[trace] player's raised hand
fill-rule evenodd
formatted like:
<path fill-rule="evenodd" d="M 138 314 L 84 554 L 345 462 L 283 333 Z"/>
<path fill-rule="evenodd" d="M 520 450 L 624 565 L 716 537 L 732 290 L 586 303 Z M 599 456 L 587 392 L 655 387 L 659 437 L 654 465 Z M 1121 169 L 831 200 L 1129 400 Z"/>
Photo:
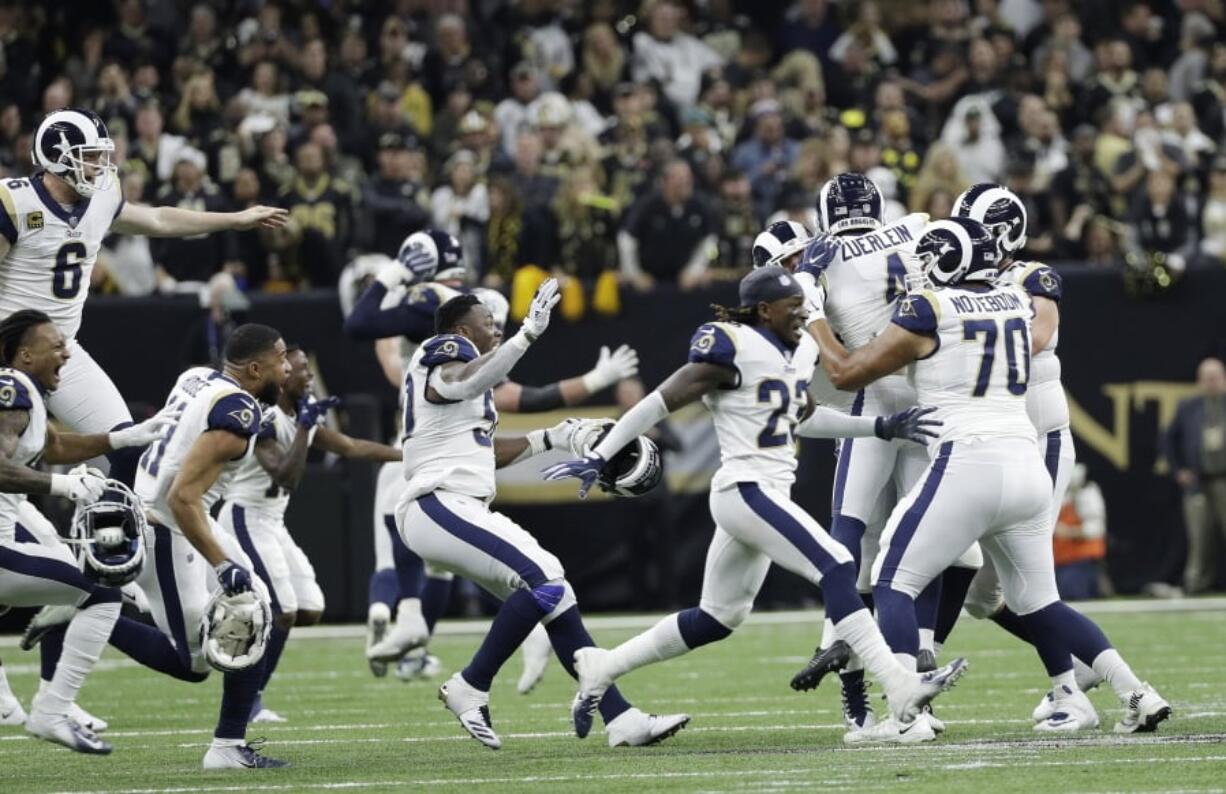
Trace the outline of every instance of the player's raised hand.
<path fill-rule="evenodd" d="M 639 357 L 636 350 L 624 344 L 611 353 L 607 346 L 602 346 L 598 360 L 594 368 L 583 377 L 583 383 L 589 393 L 598 392 L 624 379 L 635 376 L 639 369 Z"/>
<path fill-rule="evenodd" d="M 928 438 L 936 438 L 938 434 L 933 430 L 944 424 L 940 420 L 925 418 L 937 408 L 933 406 L 923 407 L 916 406 L 886 417 L 877 417 L 876 435 L 886 441 L 899 438 L 926 445 Z"/>
<path fill-rule="evenodd" d="M 570 478 L 578 478 L 581 482 L 579 494 L 581 499 L 585 499 L 590 489 L 594 485 L 607 462 L 600 456 L 593 453 L 581 459 L 568 461 L 556 464 L 545 469 L 543 473 L 545 481 L 558 481 Z"/>
<path fill-rule="evenodd" d="M 556 278 L 549 278 L 538 288 L 525 317 L 522 323 L 522 327 L 532 342 L 546 330 L 550 321 L 552 310 L 560 300 L 559 286 Z"/>
<path fill-rule="evenodd" d="M 297 423 L 302 427 L 309 429 L 323 423 L 325 417 L 328 411 L 341 404 L 341 399 L 335 395 L 321 400 L 316 399 L 313 395 L 308 394 L 299 400 L 297 407 Z"/>
<path fill-rule="evenodd" d="M 106 486 L 106 479 L 100 471 L 81 464 L 66 474 L 51 474 L 50 494 L 67 498 L 77 503 L 92 503 L 101 498 Z"/>
<path fill-rule="evenodd" d="M 818 278 L 830 264 L 839 250 L 839 244 L 833 236 L 820 232 L 809 241 L 804 250 L 797 268 L 797 272 L 807 272 Z"/>
<path fill-rule="evenodd" d="M 237 230 L 246 230 L 256 228 L 275 229 L 283 226 L 289 221 L 289 214 L 287 209 L 262 205 L 257 205 L 235 213 L 235 220 L 233 228 Z"/>
<path fill-rule="evenodd" d="M 113 431 L 107 435 L 112 449 L 118 449 L 132 447 L 144 447 L 158 440 L 164 433 L 167 427 L 175 423 L 175 417 L 168 413 L 160 412 L 142 422 L 128 427 Z"/>

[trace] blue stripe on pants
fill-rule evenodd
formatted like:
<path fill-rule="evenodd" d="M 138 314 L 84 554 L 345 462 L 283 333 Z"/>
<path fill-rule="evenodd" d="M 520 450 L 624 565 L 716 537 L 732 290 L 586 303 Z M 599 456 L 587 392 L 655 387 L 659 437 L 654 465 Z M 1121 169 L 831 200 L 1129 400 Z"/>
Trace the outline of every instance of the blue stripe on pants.
<path fill-rule="evenodd" d="M 269 592 L 272 610 L 279 615 L 282 611 L 273 582 L 264 563 L 258 554 L 255 545 L 252 541 L 247 524 L 245 509 L 237 504 L 231 504 L 235 533 L 241 547 L 253 564 L 256 573 L 265 583 Z"/>
<path fill-rule="evenodd" d="M 1055 489 L 1061 449 L 1061 433 L 1059 430 L 1048 432 L 1045 455 L 1045 462 L 1047 470 L 1052 480 L 1053 490 Z"/>
<path fill-rule="evenodd" d="M 92 593 L 97 585 L 73 565 L 59 559 L 36 555 L 23 554 L 17 546 L 0 544 L 0 568 L 16 573 L 35 578 L 53 581 L 81 590 L 83 597 Z"/>
<path fill-rule="evenodd" d="M 953 445 L 953 441 L 947 441 L 940 447 L 937 455 L 933 461 L 920 492 L 913 504 L 907 509 L 892 537 L 875 587 L 888 586 L 892 581 L 904 554 L 933 498 L 943 477 Z"/>
<path fill-rule="evenodd" d="M 844 495 L 853 444 L 853 438 L 841 439 L 836 471 L 832 509 L 833 516 L 841 516 Z M 853 416 L 858 416 L 862 414 L 865 398 L 864 389 L 857 392 L 849 413 Z M 859 556 L 858 550 L 855 556 Z"/>
<path fill-rule="evenodd" d="M 167 527 L 157 524 L 152 524 L 155 541 L 154 553 L 157 579 L 167 619 L 176 650 L 185 670 L 191 670 L 191 655 L 188 643 L 188 637 L 175 575 L 172 531 Z"/>
<path fill-rule="evenodd" d="M 447 509 L 432 492 L 417 499 L 418 503 L 424 513 L 447 532 L 513 569 L 532 588 L 546 583 L 548 579 L 539 566 L 510 543 L 485 529 L 471 523 Z"/>
<path fill-rule="evenodd" d="M 792 515 L 769 498 L 755 482 L 739 482 L 737 486 L 741 498 L 752 511 L 780 534 L 824 575 L 841 563 L 824 549 L 816 538 Z"/>

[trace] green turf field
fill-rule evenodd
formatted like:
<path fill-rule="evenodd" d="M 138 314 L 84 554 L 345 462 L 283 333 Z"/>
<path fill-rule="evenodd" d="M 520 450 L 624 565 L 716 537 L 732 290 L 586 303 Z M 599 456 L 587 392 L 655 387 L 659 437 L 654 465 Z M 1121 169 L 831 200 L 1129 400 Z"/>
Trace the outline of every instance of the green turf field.
<path fill-rule="evenodd" d="M 1176 712 L 1157 734 L 1117 737 L 1109 731 L 1120 709 L 1109 690 L 1091 693 L 1107 730 L 1054 741 L 1034 735 L 1027 717 L 1046 686 L 1036 654 L 993 626 L 963 619 L 948 650 L 969 657 L 972 671 L 936 705 L 949 731 L 934 744 L 906 748 L 844 749 L 836 689 L 796 695 L 786 682 L 807 657 L 817 627 L 790 614 L 756 616 L 730 639 L 681 659 L 637 672 L 622 681 L 627 697 L 646 710 L 691 713 L 691 727 L 656 748 L 610 750 L 598 732 L 580 743 L 568 730 L 572 683 L 555 663 L 536 692 L 524 698 L 513 691 L 520 659 L 514 658 L 495 687 L 492 713 L 505 747 L 491 752 L 467 737 L 435 698 L 435 685 L 370 677 L 357 638 L 321 637 L 292 639 L 265 702 L 292 720 L 280 726 L 255 725 L 250 736 L 266 736 L 268 754 L 292 761 L 291 770 L 205 773 L 198 768 L 216 715 L 221 678 L 198 685 L 180 683 L 138 667 L 110 651 L 83 691 L 82 704 L 112 722 L 108 735 L 117 748 L 110 757 L 88 757 L 24 737 L 20 728 L 0 729 L 0 791 L 301 791 L 326 789 L 532 791 L 770 791 L 790 789 L 1075 792 L 1100 791 L 1219 791 L 1226 787 L 1226 610 L 1219 601 L 1208 611 L 1095 614 L 1140 675 L 1159 687 Z M 452 623 L 433 646 L 449 671 L 467 658 L 479 637 Z M 3 647 L 13 687 L 27 704 L 35 684 L 34 656 Z M 605 645 L 631 636 L 623 621 L 600 621 L 593 632 Z"/>

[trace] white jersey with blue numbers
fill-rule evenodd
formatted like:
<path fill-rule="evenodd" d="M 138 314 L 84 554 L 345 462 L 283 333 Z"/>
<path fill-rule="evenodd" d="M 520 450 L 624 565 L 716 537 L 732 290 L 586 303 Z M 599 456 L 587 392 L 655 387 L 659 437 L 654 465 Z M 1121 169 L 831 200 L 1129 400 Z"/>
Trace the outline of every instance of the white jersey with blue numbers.
<path fill-rule="evenodd" d="M 78 332 L 93 267 L 103 240 L 125 203 L 117 179 L 108 190 L 81 201 L 67 210 L 50 196 L 43 182 L 44 174 L 38 173 L 29 178 L 0 180 L 0 232 L 12 247 L 0 262 L 0 320 L 22 309 L 36 309 L 46 313 L 65 337 L 72 340 Z"/>
<path fill-rule="evenodd" d="M 1061 383 L 1061 363 L 1056 352 L 1059 333 L 1058 328 L 1044 348 L 1032 357 L 1030 379 L 1027 394 L 1027 409 L 1039 436 L 1069 427 L 1068 402 Z M 1062 279 L 1057 272 L 1045 264 L 1034 262 L 1015 262 L 1003 271 L 1001 280 L 1019 286 L 1032 296 L 1043 297 L 1059 303 L 1063 295 Z"/>
<path fill-rule="evenodd" d="M 1026 396 L 1030 373 L 1030 333 L 1033 310 L 1030 298 L 1020 287 L 999 283 L 983 290 L 955 287 L 915 292 L 899 301 L 892 321 L 908 331 L 935 338 L 938 347 L 928 356 L 915 362 L 910 372 L 920 405 L 936 407 L 930 418 L 941 421 L 938 440 L 929 449 L 947 441 L 964 441 L 1008 437 L 1035 438 L 1035 430 L 1027 413 Z"/>
<path fill-rule="evenodd" d="M 915 245 L 928 221 L 928 214 L 913 213 L 875 232 L 835 237 L 838 251 L 820 275 L 826 288 L 825 310 L 828 322 L 848 350 L 854 350 L 867 344 L 888 326 L 898 298 L 906 293 L 908 276 L 918 273 L 914 255 Z M 881 379 L 864 390 L 869 399 L 855 399 L 852 412 L 892 413 L 914 405 L 915 396 L 903 373 Z M 854 401 L 844 393 L 836 396 L 823 387 L 815 395 L 819 401 L 846 409 Z"/>
<path fill-rule="evenodd" d="M 233 501 L 246 508 L 283 518 L 289 502 L 289 492 L 276 485 L 256 455 L 250 455 L 235 471 L 224 493 L 226 501 Z M 287 414 L 278 406 L 262 408 L 262 419 L 256 443 L 267 440 L 275 441 L 283 452 L 291 446 L 298 431 L 296 417 Z M 313 426 L 308 432 L 308 447 L 313 440 L 318 428 Z"/>
<path fill-rule="evenodd" d="M 407 369 L 402 394 L 403 415 L 402 446 L 404 475 L 409 484 L 402 500 L 411 500 L 435 490 L 444 490 L 485 500 L 491 499 L 495 493 L 495 463 L 493 436 L 498 420 L 491 390 L 470 400 L 433 400 L 427 397 L 427 386 L 437 384 L 438 367 L 449 362 L 469 362 L 480 356 L 470 339 L 458 335 L 444 334 L 426 339 L 413 356 Z"/>
<path fill-rule="evenodd" d="M 25 411 L 28 415 L 28 422 L 20 435 L 10 462 L 17 465 L 34 465 L 43 452 L 46 443 L 47 411 L 40 390 L 30 377 L 20 371 L 0 367 L 0 411 Z M 12 543 L 15 538 L 15 530 L 20 506 L 27 498 L 26 494 L 0 493 L 0 543 Z"/>
<path fill-rule="evenodd" d="M 222 430 L 234 433 L 248 441 L 244 454 L 226 464 L 221 474 L 205 495 L 204 508 L 209 510 L 223 494 L 235 472 L 251 455 L 261 422 L 261 411 L 255 398 L 240 387 L 236 381 L 223 373 L 206 367 L 194 367 L 180 375 L 162 410 L 174 419 L 158 440 L 149 446 L 141 458 L 134 489 L 161 523 L 175 529 L 174 518 L 167 502 L 168 492 L 187 455 L 202 434 L 212 430 Z"/>
<path fill-rule="evenodd" d="M 766 482 L 788 489 L 794 481 L 797 464 L 794 431 L 807 402 L 809 381 L 813 375 L 818 355 L 817 345 L 807 333 L 802 333 L 796 349 L 788 349 L 770 330 L 735 323 L 713 322 L 699 327 L 692 339 L 688 361 L 724 366 L 737 374 L 735 385 L 707 393 L 702 400 L 713 416 L 721 453 L 721 467 L 712 480 L 712 490 L 723 490 L 743 481 Z"/>

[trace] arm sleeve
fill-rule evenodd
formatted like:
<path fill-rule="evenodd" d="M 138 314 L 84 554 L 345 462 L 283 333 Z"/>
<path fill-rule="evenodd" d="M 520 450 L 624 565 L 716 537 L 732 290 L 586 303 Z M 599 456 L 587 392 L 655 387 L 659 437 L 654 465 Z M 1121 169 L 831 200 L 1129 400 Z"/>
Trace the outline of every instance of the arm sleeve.
<path fill-rule="evenodd" d="M 623 415 L 609 431 L 601 442 L 593 449 L 593 453 L 608 461 L 630 442 L 649 431 L 657 424 L 668 416 L 668 411 L 664 396 L 656 389 Z"/>
<path fill-rule="evenodd" d="M 533 386 L 521 386 L 518 413 L 531 413 L 548 411 L 564 406 L 564 400 L 559 383 L 556 382 L 548 385 L 539 387 Z"/>
<path fill-rule="evenodd" d="M 501 345 L 487 357 L 482 365 L 463 380 L 447 382 L 442 377 L 431 372 L 427 382 L 443 399 L 456 401 L 472 399 L 492 388 L 505 379 L 511 370 L 531 345 L 522 331 Z M 427 351 L 422 360 L 423 364 L 430 369 L 451 361 L 470 361 L 478 357 L 477 351 L 467 339 L 450 335 L 434 337 L 426 343 Z"/>
<path fill-rule="evenodd" d="M 433 333 L 433 307 L 403 302 L 389 308 L 382 308 L 382 303 L 387 294 L 387 287 L 376 281 L 362 293 L 344 324 L 345 333 L 356 340 L 374 340 L 391 337 L 402 336 L 417 342 L 427 338 Z"/>
<path fill-rule="evenodd" d="M 809 417 L 797 425 L 795 435 L 811 438 L 846 438 L 875 436 L 878 417 L 851 416 L 825 406 L 817 406 Z"/>

